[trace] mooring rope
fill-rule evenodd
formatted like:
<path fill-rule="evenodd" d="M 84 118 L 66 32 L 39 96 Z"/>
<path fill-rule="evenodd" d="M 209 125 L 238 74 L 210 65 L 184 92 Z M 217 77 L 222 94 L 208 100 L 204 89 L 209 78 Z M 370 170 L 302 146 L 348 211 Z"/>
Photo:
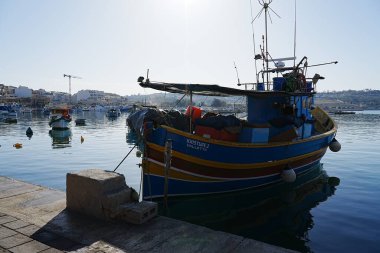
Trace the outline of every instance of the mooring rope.
<path fill-rule="evenodd" d="M 113 171 L 114 173 L 118 168 L 124 161 L 129 155 L 138 144 L 137 142 L 132 148 L 122 160 Z"/>

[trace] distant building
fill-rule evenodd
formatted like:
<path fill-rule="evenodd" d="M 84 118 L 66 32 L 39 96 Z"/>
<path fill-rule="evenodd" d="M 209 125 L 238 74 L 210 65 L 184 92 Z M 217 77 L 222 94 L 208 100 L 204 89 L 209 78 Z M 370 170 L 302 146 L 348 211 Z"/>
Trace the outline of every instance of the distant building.
<path fill-rule="evenodd" d="M 0 84 L 0 97 L 6 96 L 5 95 L 5 87 L 7 87 L 3 84 Z"/>
<path fill-rule="evenodd" d="M 4 89 L 4 97 L 9 98 L 16 98 L 15 92 L 16 88 L 17 87 L 11 86 L 5 86 Z"/>
<path fill-rule="evenodd" d="M 123 100 L 121 96 L 116 94 L 110 93 L 105 93 L 104 99 L 107 104 L 114 104 L 112 105 L 118 104 L 122 102 L 123 102 Z"/>
<path fill-rule="evenodd" d="M 41 108 L 49 104 L 52 99 L 53 96 L 51 92 L 47 92 L 47 91 L 43 89 L 39 89 L 37 90 L 33 90 L 32 95 L 31 104 L 33 107 L 37 107 Z"/>
<path fill-rule="evenodd" d="M 33 94 L 35 95 L 46 96 L 51 96 L 52 94 L 52 92 L 47 92 L 47 91 L 43 89 L 39 89 L 37 90 L 33 90 Z"/>
<path fill-rule="evenodd" d="M 29 88 L 24 86 L 19 86 L 19 87 L 14 89 L 14 95 L 19 98 L 31 98 L 32 96 L 32 89 Z"/>
<path fill-rule="evenodd" d="M 103 91 L 91 90 L 81 90 L 76 93 L 76 98 L 78 102 L 83 101 L 100 101 L 104 100 L 105 94 Z"/>
<path fill-rule="evenodd" d="M 55 103 L 59 103 L 68 102 L 69 100 L 69 95 L 68 93 L 60 92 L 51 92 L 53 93 L 52 96 L 52 102 Z"/>

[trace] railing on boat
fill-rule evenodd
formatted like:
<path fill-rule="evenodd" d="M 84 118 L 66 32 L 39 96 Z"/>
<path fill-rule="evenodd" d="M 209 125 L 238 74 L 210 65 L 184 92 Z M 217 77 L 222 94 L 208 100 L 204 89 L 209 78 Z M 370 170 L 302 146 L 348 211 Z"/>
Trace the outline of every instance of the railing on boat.
<path fill-rule="evenodd" d="M 284 91 L 286 90 L 285 85 L 286 85 L 284 80 L 283 83 L 280 79 L 278 82 L 272 82 L 266 83 L 261 82 L 257 83 L 239 83 L 238 86 L 242 86 L 245 87 L 245 90 L 250 90 L 248 89 L 259 91 Z M 311 81 L 306 81 L 306 84 L 300 87 L 297 87 L 297 91 L 304 92 L 311 92 L 316 91 L 316 85 Z M 312 79 L 310 78 L 305 78 L 308 79 Z M 277 78 L 281 78 L 283 77 L 279 77 Z"/>

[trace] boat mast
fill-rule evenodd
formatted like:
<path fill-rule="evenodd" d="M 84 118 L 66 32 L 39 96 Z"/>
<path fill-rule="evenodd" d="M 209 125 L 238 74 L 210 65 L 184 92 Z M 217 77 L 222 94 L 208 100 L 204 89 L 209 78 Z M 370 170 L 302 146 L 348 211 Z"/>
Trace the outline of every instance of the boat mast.
<path fill-rule="evenodd" d="M 192 118 L 193 112 L 192 103 L 193 105 L 192 96 L 192 91 L 190 88 L 189 95 L 190 98 L 189 105 L 190 103 L 189 107 L 190 117 L 189 130 L 191 134 L 192 132 Z"/>
<path fill-rule="evenodd" d="M 263 68 L 262 75 L 264 85 L 265 83 L 265 77 L 264 73 L 266 73 L 267 90 L 269 90 L 269 59 L 270 57 L 268 47 L 268 16 L 271 22 L 272 22 L 271 16 L 269 10 L 271 10 L 274 14 L 280 18 L 280 16 L 272 9 L 271 9 L 269 5 L 271 4 L 273 0 L 268 0 L 268 2 L 265 1 L 267 0 L 258 0 L 259 4 L 264 7 L 262 7 L 262 8 L 253 20 L 252 23 L 256 20 L 256 18 L 260 17 L 263 11 L 265 12 L 265 35 L 263 35 L 263 47 L 262 49 L 260 45 L 261 52 L 261 56 L 255 56 L 255 60 L 263 58 Z"/>
<path fill-rule="evenodd" d="M 267 22 L 268 10 L 269 4 L 272 1 L 269 1 L 269 3 L 266 3 L 265 2 L 263 6 L 265 11 L 265 54 L 266 68 L 267 72 L 269 69 L 269 61 L 268 44 L 268 40 L 267 33 L 268 35 L 267 28 Z M 267 90 L 269 90 L 269 73 L 268 71 L 267 74 Z"/>

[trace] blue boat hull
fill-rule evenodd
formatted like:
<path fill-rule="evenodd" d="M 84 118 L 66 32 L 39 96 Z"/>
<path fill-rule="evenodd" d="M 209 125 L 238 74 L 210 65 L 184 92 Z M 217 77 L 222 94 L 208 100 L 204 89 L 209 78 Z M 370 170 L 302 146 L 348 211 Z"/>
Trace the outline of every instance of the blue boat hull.
<path fill-rule="evenodd" d="M 283 181 L 280 173 L 287 168 L 292 168 L 297 175 L 302 174 L 320 162 L 335 134 L 336 129 L 315 137 L 297 141 L 285 143 L 248 144 L 244 143 L 228 142 L 204 138 L 164 126 L 151 131 L 146 139 L 145 152 L 143 162 L 143 198 L 147 199 L 164 197 L 165 191 L 165 165 L 164 148 L 166 140 L 172 140 L 172 152 L 170 168 L 167 173 L 167 195 L 172 196 L 209 194 L 229 192 L 258 187 Z"/>
<path fill-rule="evenodd" d="M 232 192 L 254 188 L 282 182 L 281 174 L 277 174 L 269 176 L 243 180 L 235 180 L 216 182 L 204 182 L 186 181 L 178 179 L 168 178 L 168 189 L 167 196 L 174 196 L 201 195 L 210 194 Z M 165 182 L 165 177 L 151 174 L 144 174 L 144 183 L 143 185 L 144 199 L 160 198 L 164 196 Z M 315 166 L 319 164 L 320 160 L 294 169 L 297 175 L 305 173 Z"/>

